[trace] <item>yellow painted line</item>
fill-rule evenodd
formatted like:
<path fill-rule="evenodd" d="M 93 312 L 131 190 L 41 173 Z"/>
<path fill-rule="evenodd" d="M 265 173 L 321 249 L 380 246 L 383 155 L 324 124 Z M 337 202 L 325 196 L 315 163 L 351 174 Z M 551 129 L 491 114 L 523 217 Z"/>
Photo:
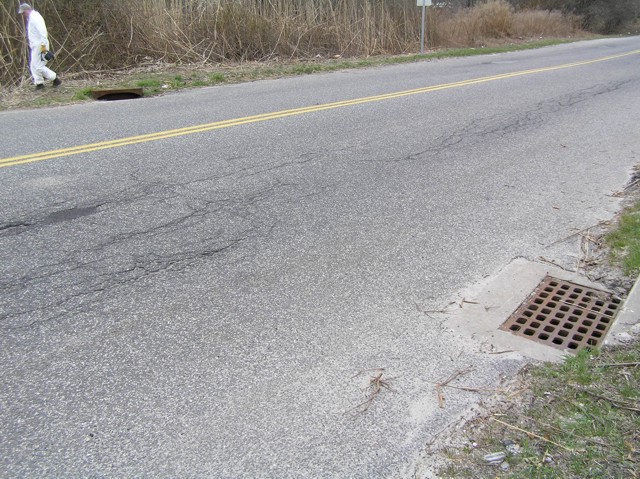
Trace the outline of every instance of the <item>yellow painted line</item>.
<path fill-rule="evenodd" d="M 397 92 L 329 103 L 244 117 L 141 135 L 37 153 L 0 159 L 0 168 L 33 162 L 137 144 L 216 130 L 310 113 L 399 98 L 414 95 L 478 84 L 505 79 L 593 64 L 612 60 L 632 55 L 640 54 L 640 49 L 629 52 L 590 60 L 535 69 L 526 70 L 432 86 Z"/>

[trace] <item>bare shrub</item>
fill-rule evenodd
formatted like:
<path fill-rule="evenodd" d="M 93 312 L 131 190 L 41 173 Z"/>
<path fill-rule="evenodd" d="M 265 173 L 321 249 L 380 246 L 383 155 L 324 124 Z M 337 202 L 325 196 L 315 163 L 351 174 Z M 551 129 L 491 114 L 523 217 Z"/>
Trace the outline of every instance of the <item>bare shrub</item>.
<path fill-rule="evenodd" d="M 415 3 L 407 0 L 198 0 L 112 0 L 100 2 L 96 0 L 31 0 L 46 19 L 53 47 L 56 52 L 56 70 L 68 74 L 83 75 L 98 71 L 124 69 L 134 66 L 168 63 L 197 64 L 301 58 L 312 58 L 316 56 L 364 56 L 416 52 L 419 48 L 420 26 L 420 10 Z M 486 2 L 474 2 L 475 7 L 462 9 L 446 8 L 430 8 L 428 36 L 429 46 L 474 46 L 492 39 L 512 36 L 562 35 L 561 20 L 556 13 L 527 14 L 529 19 L 521 18 L 505 0 L 490 0 Z M 0 0 L 0 85 L 16 85 L 28 78 L 28 55 L 22 18 L 16 14 L 16 0 Z"/>
<path fill-rule="evenodd" d="M 517 37 L 561 37 L 573 35 L 579 32 L 580 19 L 576 17 L 564 15 L 558 11 L 530 10 L 525 10 L 515 14 L 512 23 L 512 34 Z"/>
<path fill-rule="evenodd" d="M 512 4 L 520 8 L 555 10 L 561 11 L 565 14 L 569 14 L 580 18 L 581 27 L 587 30 L 605 34 L 627 32 L 640 18 L 640 0 L 510 0 Z"/>
<path fill-rule="evenodd" d="M 473 8 L 470 12 L 475 19 L 475 23 L 478 27 L 480 36 L 484 38 L 497 38 L 509 36 L 511 34 L 511 30 L 513 15 L 513 7 L 504 0 L 492 0 Z"/>
<path fill-rule="evenodd" d="M 493 41 L 514 38 L 536 38 L 542 36 L 567 37 L 576 34 L 579 30 L 579 20 L 570 15 L 564 15 L 559 11 L 531 10 L 517 10 L 505 0 L 489 0 L 474 7 L 454 10 L 439 10 L 436 24 L 432 28 L 432 39 L 436 45 L 459 47 L 484 45 Z"/>
<path fill-rule="evenodd" d="M 437 42 L 442 45 L 459 47 L 480 45 L 485 43 L 487 39 L 508 37 L 511 33 L 514 10 L 505 0 L 489 0 L 488 2 L 482 3 L 473 8 L 460 9 L 441 16 L 438 21 L 436 37 Z"/>
<path fill-rule="evenodd" d="M 7 2 L 0 5 L 0 87 L 10 83 L 18 83 L 22 81 L 22 77 L 20 74 L 28 65 L 28 48 L 24 40 L 24 26 L 21 18 L 17 16 L 15 5 Z"/>

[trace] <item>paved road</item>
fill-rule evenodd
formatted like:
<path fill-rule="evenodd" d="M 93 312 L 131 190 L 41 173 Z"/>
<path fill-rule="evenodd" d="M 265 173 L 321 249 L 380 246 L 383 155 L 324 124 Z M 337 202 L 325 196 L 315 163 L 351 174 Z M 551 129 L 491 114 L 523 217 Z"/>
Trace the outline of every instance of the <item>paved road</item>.
<path fill-rule="evenodd" d="M 516 257 L 546 257 L 570 264 L 576 245 L 555 241 L 612 216 L 620 204 L 611 194 L 623 187 L 640 155 L 640 38 L 599 40 L 517 53 L 430 62 L 216 87 L 136 101 L 85 104 L 44 110 L 0 113 L 0 436 L 0 477 L 384 477 L 412 473 L 412 460 L 435 434 L 469 410 L 481 397 L 470 392 L 449 391 L 445 409 L 439 409 L 433 383 L 472 364 L 465 386 L 495 387 L 527 360 L 520 354 L 486 355 L 481 340 L 449 330 L 445 315 L 427 315 L 423 311 L 443 308 L 466 287 L 500 270 Z M 370 379 L 381 371 L 392 391 L 383 388 L 368 405 Z"/>

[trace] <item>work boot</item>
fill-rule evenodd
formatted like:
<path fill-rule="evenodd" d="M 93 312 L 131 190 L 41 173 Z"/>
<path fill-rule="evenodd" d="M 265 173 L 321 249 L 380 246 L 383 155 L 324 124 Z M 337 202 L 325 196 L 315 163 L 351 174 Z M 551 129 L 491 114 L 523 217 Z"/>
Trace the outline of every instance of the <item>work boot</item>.
<path fill-rule="evenodd" d="M 36 84 L 35 89 L 36 90 L 41 90 L 45 88 L 44 84 Z"/>
<path fill-rule="evenodd" d="M 58 87 L 62 82 L 57 76 L 53 81 L 53 85 L 54 87 Z"/>

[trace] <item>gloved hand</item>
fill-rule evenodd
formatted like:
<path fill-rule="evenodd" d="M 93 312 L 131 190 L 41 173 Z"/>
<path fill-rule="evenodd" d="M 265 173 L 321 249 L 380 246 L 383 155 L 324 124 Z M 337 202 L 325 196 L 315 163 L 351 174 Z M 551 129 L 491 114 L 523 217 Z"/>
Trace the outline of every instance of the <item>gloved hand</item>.
<path fill-rule="evenodd" d="M 47 48 L 46 48 L 45 44 L 41 44 L 41 53 L 45 53 L 47 52 Z"/>

